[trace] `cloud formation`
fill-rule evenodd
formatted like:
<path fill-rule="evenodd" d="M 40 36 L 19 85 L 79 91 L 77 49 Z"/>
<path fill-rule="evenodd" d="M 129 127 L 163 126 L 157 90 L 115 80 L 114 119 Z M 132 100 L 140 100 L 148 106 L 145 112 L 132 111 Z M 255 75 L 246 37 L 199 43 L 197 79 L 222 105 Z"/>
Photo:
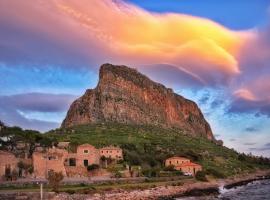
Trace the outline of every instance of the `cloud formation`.
<path fill-rule="evenodd" d="M 89 65 L 94 66 L 103 62 L 125 63 L 137 66 L 145 66 L 157 63 L 167 63 L 171 66 L 175 66 L 180 72 L 184 72 L 186 76 L 190 76 L 210 85 L 223 84 L 241 72 L 237 58 L 244 44 L 254 34 L 246 31 L 238 32 L 230 30 L 210 20 L 186 15 L 169 13 L 163 14 L 151 13 L 123 1 L 102 0 L 82 1 L 70 0 L 27 1 L 5 0 L 0 2 L 0 47 L 0 59 L 5 62 L 15 62 L 52 63 L 61 65 L 84 66 Z M 16 11 L 20 9 L 20 15 Z"/>
<path fill-rule="evenodd" d="M 56 122 L 51 119 L 43 120 L 39 120 L 26 117 L 25 113 L 41 112 L 48 113 L 57 113 L 61 112 L 65 113 L 69 106 L 76 97 L 76 96 L 64 94 L 56 94 L 34 93 L 28 93 L 26 94 L 22 94 L 7 96 L 0 96 L 0 119 L 4 121 L 8 125 L 15 125 L 30 129 L 37 129 L 43 131 L 49 130 L 53 128 L 57 128 L 59 126 L 59 122 Z"/>

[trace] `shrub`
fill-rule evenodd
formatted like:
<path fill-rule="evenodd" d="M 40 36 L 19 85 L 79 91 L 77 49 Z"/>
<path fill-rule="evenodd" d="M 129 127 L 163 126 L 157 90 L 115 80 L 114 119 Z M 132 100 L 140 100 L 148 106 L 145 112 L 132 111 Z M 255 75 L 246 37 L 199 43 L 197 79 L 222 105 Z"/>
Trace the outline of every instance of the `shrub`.
<path fill-rule="evenodd" d="M 221 172 L 215 169 L 211 168 L 209 169 L 208 170 L 207 168 L 206 173 L 212 175 L 217 178 L 226 178 L 226 176 Z"/>
<path fill-rule="evenodd" d="M 115 178 L 121 178 L 122 176 L 122 174 L 118 171 L 116 171 L 114 175 Z"/>
<path fill-rule="evenodd" d="M 127 152 L 125 156 L 125 160 L 131 165 L 141 165 L 142 162 L 141 157 L 137 152 L 131 151 L 133 152 Z"/>
<path fill-rule="evenodd" d="M 63 172 L 59 172 L 49 171 L 48 176 L 49 185 L 51 186 L 54 192 L 58 192 L 59 186 L 60 186 L 60 182 L 62 181 L 64 177 L 62 173 Z"/>
<path fill-rule="evenodd" d="M 207 181 L 206 174 L 204 171 L 198 171 L 195 176 L 195 177 L 197 180 L 206 182 Z"/>
<path fill-rule="evenodd" d="M 239 154 L 238 156 L 238 160 L 243 161 L 247 160 L 246 159 L 246 156 L 242 154 Z"/>
<path fill-rule="evenodd" d="M 175 171 L 175 169 L 173 165 L 168 165 L 170 166 L 166 166 L 164 169 L 164 171 Z"/>
<path fill-rule="evenodd" d="M 143 175 L 147 177 L 159 177 L 160 171 L 161 170 L 157 169 L 149 168 L 150 169 L 146 169 L 142 171 Z"/>
<path fill-rule="evenodd" d="M 34 171 L 33 165 L 30 165 L 28 169 L 28 173 L 32 174 Z"/>
<path fill-rule="evenodd" d="M 12 178 L 12 180 L 17 180 L 18 176 L 18 173 L 16 169 L 13 169 L 11 174 Z"/>
<path fill-rule="evenodd" d="M 183 172 L 181 171 L 176 171 L 173 173 L 177 176 L 182 176 L 183 174 Z"/>
<path fill-rule="evenodd" d="M 87 166 L 87 170 L 90 171 L 94 170 L 99 169 L 99 165 L 97 164 L 94 164 Z"/>

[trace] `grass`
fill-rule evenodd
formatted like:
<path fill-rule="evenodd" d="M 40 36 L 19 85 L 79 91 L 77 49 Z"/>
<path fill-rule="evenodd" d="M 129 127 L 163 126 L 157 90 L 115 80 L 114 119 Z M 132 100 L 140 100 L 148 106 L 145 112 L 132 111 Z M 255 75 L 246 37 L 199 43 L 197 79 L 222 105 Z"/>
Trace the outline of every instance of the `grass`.
<path fill-rule="evenodd" d="M 151 188 L 159 186 L 171 186 L 169 185 L 176 186 L 182 185 L 186 182 L 193 182 L 194 180 L 193 178 L 181 177 L 173 177 L 175 178 L 168 179 L 158 178 L 146 179 L 145 181 L 141 182 L 134 182 L 132 183 L 127 181 L 121 182 L 114 181 L 113 183 L 112 181 L 101 183 L 88 184 L 66 185 L 61 185 L 59 191 L 60 192 L 66 192 L 71 194 L 76 193 L 101 193 L 101 192 L 113 190 L 118 189 L 130 190 L 139 189 L 144 189 Z M 8 192 L 6 191 L 21 192 L 39 192 L 40 188 L 39 189 L 39 185 L 29 184 L 30 185 L 18 186 L 11 185 L 7 186 L 1 186 L 0 189 L 0 193 L 1 191 Z M 48 192 L 53 190 L 47 185 L 45 185 L 43 190 Z"/>
<path fill-rule="evenodd" d="M 218 174 L 225 177 L 234 175 L 246 171 L 253 171 L 257 169 L 269 168 L 269 165 L 264 165 L 250 160 L 239 160 L 239 154 L 235 151 L 225 147 L 219 146 L 212 142 L 204 138 L 196 138 L 185 135 L 180 129 L 164 129 L 153 126 L 143 126 L 129 125 L 110 123 L 105 124 L 83 125 L 67 129 L 59 129 L 48 132 L 46 135 L 59 141 L 70 141 L 74 148 L 79 144 L 88 143 L 93 145 L 99 148 L 108 145 L 119 145 L 124 151 L 124 159 L 131 165 L 141 165 L 143 171 L 152 170 L 160 171 L 164 165 L 164 160 L 169 157 L 174 155 L 185 156 L 202 165 L 205 171 L 214 171 Z"/>

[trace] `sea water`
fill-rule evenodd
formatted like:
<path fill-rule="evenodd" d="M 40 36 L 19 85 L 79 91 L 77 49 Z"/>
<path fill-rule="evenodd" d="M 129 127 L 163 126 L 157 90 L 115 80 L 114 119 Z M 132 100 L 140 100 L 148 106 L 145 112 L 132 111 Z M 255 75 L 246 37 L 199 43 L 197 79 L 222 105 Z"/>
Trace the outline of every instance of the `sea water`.
<path fill-rule="evenodd" d="M 217 199 L 224 200 L 270 200 L 270 181 L 268 178 L 267 180 L 263 180 L 251 182 L 246 185 L 234 188 L 228 190 L 221 188 L 220 189 L 220 195 L 216 196 L 211 196 L 195 197 L 191 197 L 177 198 L 177 200 L 219 200 Z"/>

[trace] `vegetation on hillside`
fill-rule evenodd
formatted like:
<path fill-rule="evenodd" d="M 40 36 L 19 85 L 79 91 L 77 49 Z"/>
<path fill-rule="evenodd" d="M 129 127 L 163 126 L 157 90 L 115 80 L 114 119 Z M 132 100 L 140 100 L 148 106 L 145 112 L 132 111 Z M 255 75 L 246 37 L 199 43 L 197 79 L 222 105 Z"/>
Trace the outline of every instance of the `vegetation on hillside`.
<path fill-rule="evenodd" d="M 270 168 L 270 161 L 268 158 L 258 157 L 238 153 L 234 150 L 221 146 L 219 146 L 204 138 L 195 138 L 184 135 L 179 129 L 164 129 L 156 127 L 148 126 L 125 125 L 121 124 L 107 123 L 108 124 L 84 125 L 66 129 L 59 129 L 48 132 L 46 135 L 50 137 L 51 139 L 59 141 L 70 141 L 71 145 L 75 147 L 80 144 L 87 143 L 91 144 L 99 148 L 100 147 L 108 145 L 117 145 L 124 149 L 124 160 L 131 165 L 141 165 L 143 174 L 152 174 L 154 177 L 159 175 L 160 170 L 164 168 L 164 163 L 165 159 L 171 156 L 184 156 L 189 158 L 193 161 L 202 165 L 206 174 L 216 176 L 214 177 L 222 178 L 246 171 L 252 171 L 256 169 Z"/>
<path fill-rule="evenodd" d="M 47 147 L 52 146 L 53 143 L 56 143 L 56 141 L 46 135 L 40 133 L 40 132 L 33 130 L 23 130 L 22 128 L 14 126 L 15 127 L 10 127 L 4 126 L 0 131 L 0 150 L 8 150 L 16 153 L 16 149 L 19 142 L 27 144 L 28 151 L 29 153 L 29 157 L 31 156 L 37 144 L 40 146 Z"/>

